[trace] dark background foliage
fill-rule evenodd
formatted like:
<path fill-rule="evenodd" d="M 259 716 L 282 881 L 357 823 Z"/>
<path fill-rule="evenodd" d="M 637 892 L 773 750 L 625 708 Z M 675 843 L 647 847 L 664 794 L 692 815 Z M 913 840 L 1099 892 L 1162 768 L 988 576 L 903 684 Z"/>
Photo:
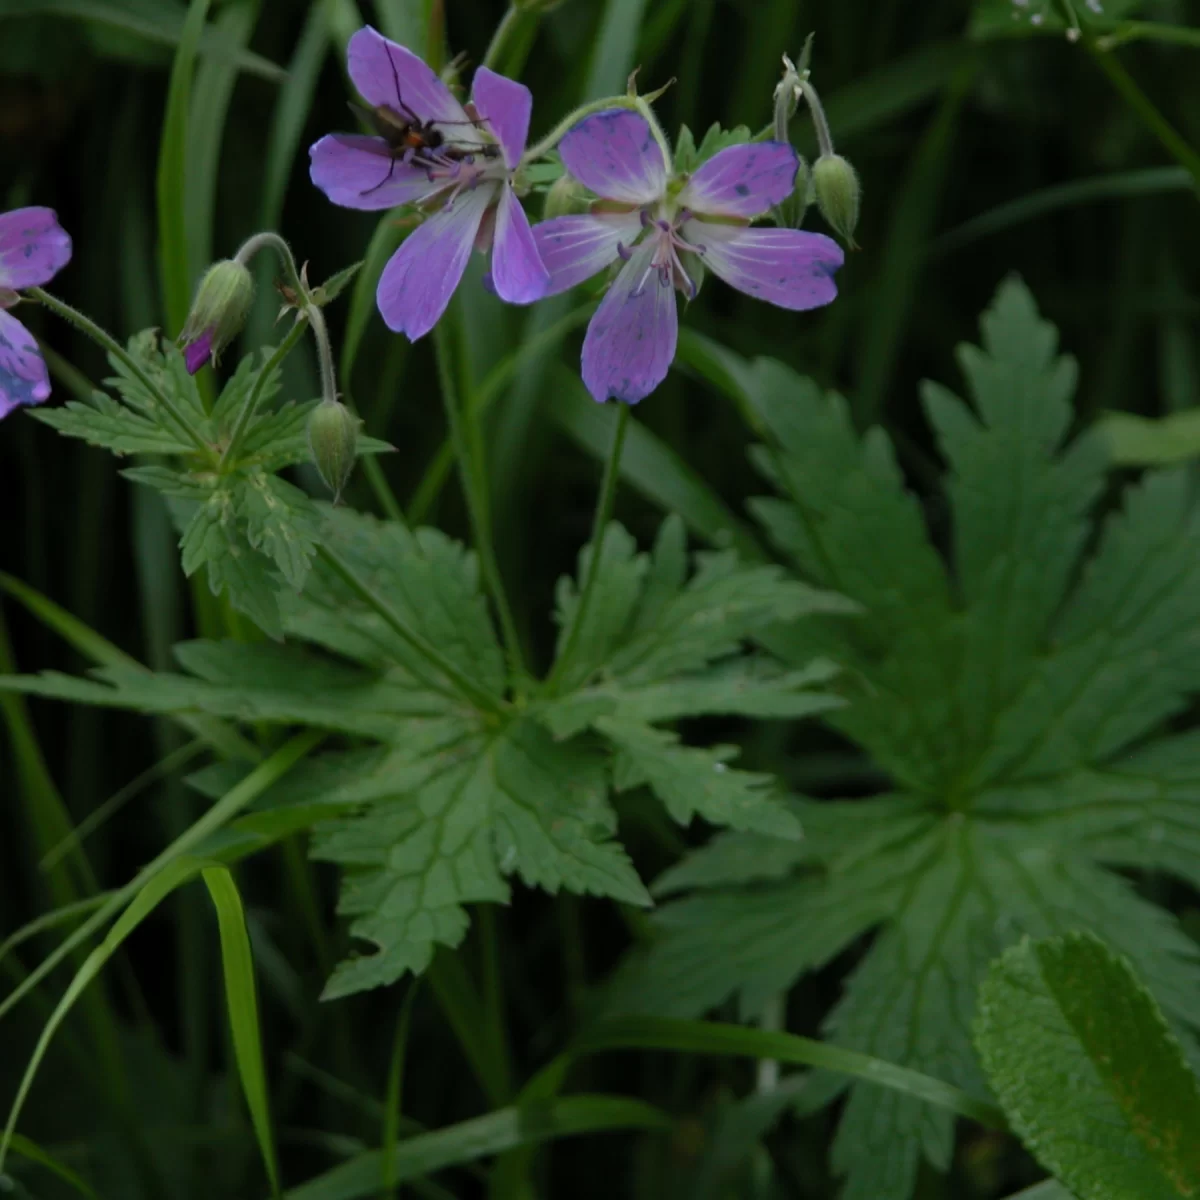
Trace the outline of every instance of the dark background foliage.
<path fill-rule="evenodd" d="M 814 73 L 839 145 L 863 178 L 864 216 L 833 307 L 799 318 L 709 285 L 684 320 L 743 354 L 771 354 L 849 395 L 859 424 L 884 423 L 938 533 L 937 457 L 916 400 L 920 378 L 955 379 L 953 355 L 1005 273 L 1020 272 L 1082 366 L 1079 419 L 1113 408 L 1155 414 L 1191 406 L 1196 398 L 1194 275 L 1200 263 L 1194 187 L 1080 43 L 1014 26 L 1013 36 L 973 41 L 962 0 L 565 0 L 537 29 L 521 76 L 535 92 L 535 134 L 587 97 L 620 88 L 632 63 L 645 89 L 676 79 L 657 107 L 667 128 L 766 123 L 781 55 L 815 31 Z M 73 15 L 83 5 L 0 2 L 0 208 L 52 204 L 75 239 L 75 257 L 53 287 L 120 337 L 163 321 L 156 256 L 155 173 L 171 48 Z M 214 938 L 200 902 L 182 901 L 151 921 L 104 984 L 119 1021 L 128 1095 L 101 1081 L 106 1068 L 59 1048 L 36 1086 L 28 1128 L 46 1143 L 87 1143 L 132 1195 L 259 1194 L 259 1168 L 228 1076 Z M 31 584 L 142 661 L 166 666 L 170 643 L 197 631 L 192 601 L 159 500 L 119 480 L 108 458 L 17 413 L 0 430 L 0 570 Z M 274 1097 L 291 1181 L 327 1166 L 340 1138 L 371 1141 L 404 986 L 324 1007 L 315 998 L 345 935 L 332 914 L 332 880 L 293 844 L 240 869 L 259 960 Z M 7 736 L 0 737 L 0 935 L 62 900 L 38 866 L 32 829 L 54 785 L 77 822 L 171 748 L 167 736 L 145 719 L 37 703 L 5 702 Z M 522 628 L 543 665 L 549 655 L 551 590 L 587 536 L 599 467 L 554 419 L 561 389 L 551 368 L 524 374 L 500 406 L 493 439 L 498 543 Z M 636 929 L 610 904 L 519 893 L 511 909 L 492 913 L 515 1083 L 563 1045 Z M 670 1139 L 611 1135 L 563 1143 L 544 1155 L 544 1195 L 690 1195 L 687 1172 L 705 1142 L 705 1122 L 750 1081 L 750 1067 L 695 1058 L 622 1054 L 584 1068 L 578 1084 L 641 1095 L 682 1118 Z M 431 351 L 392 336 L 373 318 L 347 386 L 375 435 L 398 447 L 383 463 L 390 486 L 405 504 L 445 436 Z M 279 227 L 318 280 L 362 256 L 374 219 L 332 208 L 308 183 L 305 147 L 323 132 L 350 126 L 341 57 L 332 40 L 285 185 Z M 730 404 L 683 366 L 636 413 L 736 509 L 757 489 L 743 450 L 752 438 Z M 236 83 L 221 144 L 211 249 L 225 255 L 263 224 L 265 151 L 280 94 L 280 81 L 243 74 Z M 435 1128 L 488 1109 L 428 985 L 417 997 L 405 1088 L 406 1114 Z M 151 787 L 88 844 L 100 881 L 121 882 L 191 818 L 199 800 L 173 781 Z M 745 759 L 816 795 L 855 795 L 866 770 L 831 734 L 755 730 Z M 1140 43 L 1121 49 L 1119 61 L 1189 143 L 1200 144 L 1196 48 Z M 768 1195 L 832 1196 L 825 1165 L 829 1115 L 782 1123 L 751 1172 Z M 926 1181 L 929 1195 L 991 1196 L 1021 1179 L 1005 1143 L 982 1133 L 967 1140 L 953 1186 Z M 286 66 L 311 9 L 289 0 L 228 0 L 215 10 L 246 9 L 255 53 Z M 24 670 L 83 665 L 20 609 L 4 605 L 0 650 Z M 504 7 L 500 0 L 436 2 L 449 48 L 479 62 Z M 60 398 L 71 370 L 98 381 L 106 368 L 92 345 L 30 308 L 21 310 L 53 352 Z M 8 1097 L 60 977 L 0 1035 L 0 1095 Z M 485 365 L 536 327 L 481 300 L 469 352 Z M 632 813 L 624 833 L 645 878 L 674 860 L 680 835 Z M 804 985 L 788 1027 L 810 1033 L 837 994 L 836 972 Z M 1200 19 L 1195 3 L 1159 0 L 1138 15 L 1183 26 Z M 618 513 L 643 538 L 659 515 L 627 488 Z M 450 485 L 431 518 L 459 536 L 467 533 L 462 501 Z M 286 388 L 301 400 L 317 394 L 314 364 L 297 355 Z M 456 1195 L 484 1194 L 480 1177 L 461 1171 L 446 1182 Z M 174 1179 L 160 1178 L 147 1143 L 171 1147 Z M 580 333 L 573 332 L 548 361 L 576 365 Z M 359 472 L 348 503 L 371 511 L 375 503 Z M 116 7 L 181 15 L 181 6 L 148 0 Z M 1056 198 L 1053 189 L 1103 176 L 1111 182 Z M 269 336 L 273 304 L 267 294 L 253 336 Z M 482 942 L 473 933 L 462 954 L 476 970 Z M 797 143 L 811 153 L 809 125 L 798 118 Z M 335 341 L 347 308 L 329 309 Z M 336 24 L 345 8 L 315 4 Z"/>

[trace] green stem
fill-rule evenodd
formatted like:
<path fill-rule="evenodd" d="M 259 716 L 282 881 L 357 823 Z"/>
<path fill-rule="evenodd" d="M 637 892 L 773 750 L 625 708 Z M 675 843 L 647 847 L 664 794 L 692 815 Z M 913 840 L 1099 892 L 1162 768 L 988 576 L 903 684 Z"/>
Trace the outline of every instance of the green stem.
<path fill-rule="evenodd" d="M 327 327 L 323 314 L 318 306 L 310 302 L 305 305 L 304 311 L 312 328 L 317 346 L 322 385 L 322 400 L 331 403 L 338 403 L 335 370 L 331 345 Z"/>
<path fill-rule="evenodd" d="M 521 341 L 520 345 L 497 363 L 474 391 L 468 403 L 468 415 L 480 420 L 500 395 L 504 387 L 525 363 L 553 346 L 569 332 L 589 319 L 596 309 L 596 303 L 589 301 L 539 333 Z M 428 468 L 409 503 L 408 521 L 415 526 L 425 520 L 454 466 L 454 447 L 447 437 Z"/>
<path fill-rule="evenodd" d="M 264 366 L 260 370 L 251 391 L 237 417 L 227 445 L 221 457 L 218 469 L 222 470 L 231 461 L 250 421 L 257 411 L 267 381 L 276 369 L 299 342 L 305 330 L 307 320 L 302 316 L 295 324 Z"/>
<path fill-rule="evenodd" d="M 807 79 L 802 79 L 799 85 L 803 96 L 807 104 L 812 118 L 817 139 L 820 157 L 833 156 L 835 152 L 830 127 L 822 105 L 815 89 Z"/>
<path fill-rule="evenodd" d="M 285 239 L 272 231 L 263 231 L 252 236 L 244 242 L 235 255 L 235 261 L 246 266 L 261 249 L 268 248 L 273 249 L 282 262 L 289 285 L 298 296 L 307 297 L 308 291 L 296 266 L 294 255 Z"/>
<path fill-rule="evenodd" d="M 1137 21 L 1126 21 L 1114 26 L 1111 30 L 1096 39 L 1096 48 L 1101 51 L 1109 51 L 1121 45 L 1141 40 L 1148 40 L 1200 49 L 1200 29 L 1155 22 Z"/>
<path fill-rule="evenodd" d="M 527 18 L 537 19 L 533 14 L 522 13 L 515 5 L 511 5 L 496 28 L 481 65 L 493 70 L 498 70 L 506 52 Z"/>
<path fill-rule="evenodd" d="M 325 545 L 320 545 L 316 551 L 322 559 L 360 599 L 379 614 L 392 630 L 398 634 L 408 645 L 453 683 L 461 695 L 482 711 L 498 714 L 504 710 L 504 704 L 500 699 L 473 682 L 466 674 L 414 629 L 381 597 L 370 588 L 338 554 Z"/>
<path fill-rule="evenodd" d="M 1085 34 L 1085 45 L 1094 60 L 1126 102 L 1170 154 L 1185 168 L 1200 188 L 1200 157 L 1155 106 L 1115 57 L 1098 48 L 1093 37 Z"/>
<path fill-rule="evenodd" d="M 644 97 L 638 95 L 635 99 L 635 110 L 642 115 L 649 125 L 652 133 L 663 154 L 668 171 L 672 170 L 673 156 L 671 146 L 653 110 Z"/>
<path fill-rule="evenodd" d="M 542 158 L 557 146 L 562 137 L 581 120 L 592 114 L 614 108 L 626 108 L 637 110 L 640 97 L 622 95 L 603 98 L 586 104 L 574 110 L 564 118 L 542 139 L 526 151 L 522 159 L 522 165 L 532 163 Z"/>
<path fill-rule="evenodd" d="M 618 408 L 611 446 L 605 467 L 594 517 L 586 574 L 582 589 L 564 645 L 546 682 L 546 688 L 552 694 L 565 675 L 584 629 L 600 572 L 604 536 L 612 516 L 620 471 L 620 460 L 631 413 L 630 405 L 618 402 Z"/>
<path fill-rule="evenodd" d="M 38 287 L 24 289 L 27 294 L 73 325 L 120 361 L 170 415 L 203 456 L 211 460 L 214 456 L 214 450 L 168 395 L 157 387 L 136 361 L 111 335 L 82 313 Z"/>
<path fill-rule="evenodd" d="M 434 329 L 435 348 L 440 386 L 451 439 L 457 460 L 474 536 L 474 541 L 486 587 L 497 610 L 510 671 L 516 682 L 528 677 L 528 672 L 522 657 L 520 641 L 495 555 L 486 464 L 478 405 L 469 405 L 465 420 L 460 408 L 452 371 L 453 351 L 448 322 L 444 318 Z"/>

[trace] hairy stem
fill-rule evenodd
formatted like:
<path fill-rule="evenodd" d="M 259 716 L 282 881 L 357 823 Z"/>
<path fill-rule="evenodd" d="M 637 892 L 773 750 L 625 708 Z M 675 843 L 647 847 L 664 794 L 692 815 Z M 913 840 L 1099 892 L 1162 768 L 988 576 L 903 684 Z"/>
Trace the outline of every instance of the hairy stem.
<path fill-rule="evenodd" d="M 452 444 L 458 463 L 483 577 L 498 614 L 509 667 L 515 681 L 519 681 L 529 676 L 522 657 L 519 637 L 495 556 L 486 465 L 478 405 L 469 405 L 465 418 L 460 408 L 452 371 L 453 350 L 447 320 L 443 319 L 433 330 L 440 386 Z"/>
<path fill-rule="evenodd" d="M 201 454 L 209 460 L 214 459 L 214 450 L 170 397 L 155 384 L 126 350 L 110 335 L 84 314 L 38 287 L 23 289 L 32 297 L 70 323 L 123 363 L 172 418 Z"/>
<path fill-rule="evenodd" d="M 621 454 L 631 414 L 630 405 L 619 403 L 610 451 L 606 462 L 594 517 L 586 575 L 582 585 L 582 589 L 564 645 L 546 682 L 547 690 L 552 694 L 565 676 L 585 625 L 595 591 L 602 558 L 603 540 L 612 515 L 619 478 Z"/>

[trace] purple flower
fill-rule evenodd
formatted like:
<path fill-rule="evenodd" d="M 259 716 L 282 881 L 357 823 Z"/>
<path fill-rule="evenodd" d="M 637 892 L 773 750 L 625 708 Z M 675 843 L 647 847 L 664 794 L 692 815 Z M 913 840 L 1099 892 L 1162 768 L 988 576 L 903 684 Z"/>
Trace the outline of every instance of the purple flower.
<path fill-rule="evenodd" d="M 671 180 L 663 152 L 644 117 L 628 109 L 612 109 L 585 118 L 563 138 L 558 149 L 569 173 L 602 199 L 589 214 L 558 217 L 535 226 L 534 241 L 552 277 L 546 295 L 564 291 L 620 259 L 625 263 L 589 324 L 583 347 L 581 375 L 590 393 L 600 403 L 611 397 L 632 404 L 644 398 L 664 380 L 675 353 L 678 326 L 674 288 L 695 297 L 697 263 L 743 292 L 790 310 L 804 310 L 830 303 L 837 296 L 833 275 L 843 262 L 843 251 L 827 236 L 782 228 L 751 227 L 749 223 L 791 195 L 799 166 L 797 152 L 782 142 L 749 143 L 722 149 L 689 177 Z"/>
<path fill-rule="evenodd" d="M 550 278 L 539 257 L 530 227 L 511 181 L 524 152 L 532 106 L 530 90 L 481 66 L 475 73 L 470 111 L 462 106 L 432 69 L 408 50 L 367 27 L 353 34 L 348 46 L 348 69 L 356 89 L 374 109 L 373 120 L 383 136 L 329 134 L 311 147 L 311 178 L 330 200 L 345 207 L 372 210 L 437 202 L 435 210 L 408 238 L 384 268 L 377 290 L 377 304 L 387 326 L 415 340 L 428 332 L 441 317 L 464 272 L 471 248 L 492 249 L 491 276 L 495 291 L 508 302 L 529 303 L 543 296 Z"/>
<path fill-rule="evenodd" d="M 71 258 L 71 238 L 59 225 L 54 211 L 44 207 L 28 207 L 0 214 L 0 419 L 18 406 L 40 404 L 50 396 L 49 372 L 32 336 L 22 323 L 6 311 L 18 301 L 17 289 L 46 284 Z"/>

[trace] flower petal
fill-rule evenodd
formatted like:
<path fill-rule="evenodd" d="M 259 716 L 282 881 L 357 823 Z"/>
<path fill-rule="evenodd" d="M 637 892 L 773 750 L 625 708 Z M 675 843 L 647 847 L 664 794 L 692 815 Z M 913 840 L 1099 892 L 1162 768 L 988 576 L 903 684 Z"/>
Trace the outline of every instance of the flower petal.
<path fill-rule="evenodd" d="M 462 276 L 486 209 L 496 199 L 494 187 L 481 186 L 457 196 L 452 205 L 437 212 L 412 233 L 384 268 L 377 289 L 377 305 L 385 322 L 392 330 L 405 333 L 413 342 L 430 331 L 444 312 Z"/>
<path fill-rule="evenodd" d="M 210 328 L 203 331 L 200 336 L 186 345 L 184 350 L 185 362 L 188 373 L 194 375 L 204 366 L 211 362 L 214 330 Z"/>
<path fill-rule="evenodd" d="M 651 267 L 656 245 L 649 240 L 632 253 L 589 324 L 582 351 L 582 378 L 593 398 L 601 403 L 610 397 L 633 405 L 651 393 L 664 379 L 675 354 L 678 329 L 674 286 L 664 283 Z"/>
<path fill-rule="evenodd" d="M 434 71 L 411 51 L 385 38 L 369 25 L 352 35 L 347 46 L 348 73 L 357 91 L 372 106 L 386 106 L 402 116 L 414 114 L 420 119 L 455 124 L 471 124 L 461 105 Z"/>
<path fill-rule="evenodd" d="M 50 394 L 50 384 L 47 368 L 32 336 L 22 323 L 6 311 L 0 310 L 0 419 L 20 405 L 36 405 L 46 400 Z"/>
<path fill-rule="evenodd" d="M 738 227 L 690 220 L 683 227 L 683 236 L 701 251 L 705 266 L 732 286 L 752 296 L 790 310 L 806 310 L 830 303 L 838 295 L 833 276 L 844 260 L 843 252 L 836 242 L 824 235 L 791 229 Z"/>
<path fill-rule="evenodd" d="M 45 284 L 70 260 L 72 249 L 71 237 L 59 226 L 55 211 L 45 207 L 27 207 L 0 214 L 0 287 L 15 289 Z"/>
<path fill-rule="evenodd" d="M 559 150 L 564 164 L 571 175 L 599 196 L 624 203 L 639 205 L 649 204 L 662 197 L 667 181 L 667 170 L 662 151 L 654 139 L 647 121 L 640 115 L 627 109 L 611 109 L 589 116 L 573 127 L 560 141 Z"/>
<path fill-rule="evenodd" d="M 542 261 L 524 210 L 509 184 L 503 184 L 496 214 L 490 279 L 494 290 L 501 299 L 514 304 L 527 304 L 542 298 L 550 283 L 550 275 Z"/>
<path fill-rule="evenodd" d="M 550 274 L 550 282 L 545 295 L 557 294 L 591 277 L 617 259 L 619 245 L 631 246 L 641 232 L 641 219 L 638 213 L 563 216 L 539 223 L 533 230 L 534 239 L 542 261 Z"/>
<path fill-rule="evenodd" d="M 532 94 L 527 87 L 481 66 L 475 73 L 472 89 L 472 97 L 479 114 L 486 120 L 499 141 L 506 165 L 511 169 L 515 169 L 523 155 L 528 135 L 532 106 Z"/>
<path fill-rule="evenodd" d="M 747 218 L 762 215 L 789 196 L 793 190 L 800 161 L 797 152 L 787 143 L 771 141 L 727 147 L 701 165 L 679 195 L 680 205 L 697 213 Z"/>
<path fill-rule="evenodd" d="M 445 187 L 444 183 L 431 183 L 427 170 L 392 157 L 386 142 L 381 138 L 362 135 L 332 134 L 322 138 L 310 148 L 310 179 L 335 204 L 353 209 L 372 210 L 386 209 L 423 200 Z"/>

